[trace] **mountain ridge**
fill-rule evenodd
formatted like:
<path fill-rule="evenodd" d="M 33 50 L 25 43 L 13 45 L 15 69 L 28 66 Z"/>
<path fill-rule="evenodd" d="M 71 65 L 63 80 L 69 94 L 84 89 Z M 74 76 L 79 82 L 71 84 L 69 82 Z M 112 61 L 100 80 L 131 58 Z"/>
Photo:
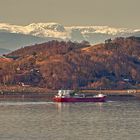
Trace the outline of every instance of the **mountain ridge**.
<path fill-rule="evenodd" d="M 118 36 L 129 36 L 135 34 L 140 34 L 140 29 L 135 29 L 121 28 L 117 28 L 106 26 L 63 26 L 62 24 L 56 23 L 32 23 L 28 25 L 23 26 L 17 25 L 8 24 L 4 23 L 0 23 L 0 30 L 12 33 L 20 33 L 22 34 L 35 36 L 40 37 L 51 37 L 58 38 L 66 40 L 72 40 L 76 41 L 76 39 L 74 40 L 71 35 L 72 33 L 77 31 L 83 38 L 80 40 L 86 40 L 90 42 L 92 42 L 92 41 L 88 39 L 89 34 L 93 34 L 108 35 L 115 37 Z M 94 41 L 94 38 L 93 39 Z"/>
<path fill-rule="evenodd" d="M 140 37 L 140 29 L 135 29 L 119 28 L 115 28 L 107 26 L 63 26 L 62 24 L 56 23 L 32 23 L 28 25 L 22 26 L 18 25 L 14 25 L 6 23 L 0 23 L 0 48 L 12 50 L 12 51 L 22 47 L 36 44 L 41 43 L 52 40 L 56 40 L 61 41 L 61 40 L 66 41 L 74 41 L 78 42 L 87 41 L 91 44 L 95 44 L 102 43 L 106 40 L 110 38 L 113 39 L 120 36 L 124 37 L 135 36 Z M 1 51 L 1 55 L 2 54 L 6 53 Z"/>

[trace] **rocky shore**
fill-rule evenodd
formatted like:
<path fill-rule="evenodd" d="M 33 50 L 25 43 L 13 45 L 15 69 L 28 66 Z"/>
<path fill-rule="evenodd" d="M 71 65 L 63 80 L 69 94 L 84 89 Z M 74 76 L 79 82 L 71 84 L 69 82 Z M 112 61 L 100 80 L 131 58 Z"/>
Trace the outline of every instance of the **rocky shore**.
<path fill-rule="evenodd" d="M 48 94 L 52 95 L 57 94 L 57 90 L 52 90 L 45 88 L 33 87 L 29 86 L 25 87 L 27 86 L 21 86 L 17 85 L 15 86 L 0 86 L 0 94 L 33 94 L 31 95 L 38 94 Z M 115 96 L 136 96 L 140 97 L 140 89 L 134 89 L 118 90 L 90 90 L 86 89 L 88 90 L 80 90 L 80 92 L 89 94 L 96 94 L 101 93 L 106 95 Z"/>
<path fill-rule="evenodd" d="M 50 90 L 46 88 L 42 88 L 29 86 L 22 86 L 17 85 L 13 86 L 0 86 L 0 91 L 1 95 L 3 93 L 14 93 L 12 94 L 17 93 L 28 93 L 26 94 L 31 93 L 39 93 L 46 94 L 50 93 L 54 93 L 58 92 L 54 90 Z"/>

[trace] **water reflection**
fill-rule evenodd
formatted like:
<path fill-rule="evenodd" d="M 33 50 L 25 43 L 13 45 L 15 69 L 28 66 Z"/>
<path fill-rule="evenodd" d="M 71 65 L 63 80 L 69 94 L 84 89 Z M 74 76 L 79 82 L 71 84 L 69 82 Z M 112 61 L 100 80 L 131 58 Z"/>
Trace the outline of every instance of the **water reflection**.
<path fill-rule="evenodd" d="M 70 108 L 71 104 L 72 103 L 55 103 L 56 109 L 57 107 L 58 112 L 62 112 L 64 110 L 62 109 L 68 110 Z"/>
<path fill-rule="evenodd" d="M 59 113 L 60 111 L 61 113 L 62 107 L 62 103 L 56 103 L 55 105 Z"/>
<path fill-rule="evenodd" d="M 130 140 L 134 139 L 135 140 L 139 140 L 140 136 L 140 102 L 138 101 L 120 102 L 120 101 L 101 103 L 65 103 L 43 102 L 27 102 L 29 101 L 21 102 L 4 102 L 8 105 L 1 105 L 4 103 L 0 102 L 0 109 L 0 140 L 60 140 L 103 140 L 123 140 L 125 135 L 125 139 Z"/>
<path fill-rule="evenodd" d="M 82 106 L 84 109 L 84 107 L 89 108 L 90 106 L 91 110 L 94 109 L 98 110 L 103 111 L 104 105 L 106 103 L 98 102 L 100 103 L 95 103 L 91 102 L 87 103 L 81 102 L 83 103 L 55 103 L 55 106 L 58 111 L 58 112 L 62 112 L 63 110 L 67 111 L 65 110 L 70 111 L 71 111 L 71 109 L 75 108 L 76 109 L 80 108 L 81 110 Z"/>

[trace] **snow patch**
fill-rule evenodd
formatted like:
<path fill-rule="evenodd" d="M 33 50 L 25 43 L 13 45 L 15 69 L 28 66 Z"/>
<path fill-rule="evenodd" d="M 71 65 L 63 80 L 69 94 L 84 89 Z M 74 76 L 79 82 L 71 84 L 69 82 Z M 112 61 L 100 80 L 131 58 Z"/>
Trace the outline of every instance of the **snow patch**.
<path fill-rule="evenodd" d="M 81 40 L 86 40 L 89 38 L 91 38 L 96 35 L 96 36 L 100 34 L 100 35 L 105 36 L 126 36 L 132 34 L 132 35 L 137 34 L 140 32 L 140 29 L 134 29 L 121 28 L 117 28 L 106 26 L 75 26 L 65 27 L 61 24 L 57 23 L 34 23 L 24 26 L 14 25 L 6 23 L 0 23 L 0 31 L 3 32 L 18 33 L 31 35 L 40 37 L 44 37 L 44 38 L 48 37 L 59 38 L 64 40 L 68 40 L 71 39 L 76 41 Z M 76 36 L 77 38 L 77 39 L 75 38 Z M 89 39 L 88 41 L 90 41 Z"/>

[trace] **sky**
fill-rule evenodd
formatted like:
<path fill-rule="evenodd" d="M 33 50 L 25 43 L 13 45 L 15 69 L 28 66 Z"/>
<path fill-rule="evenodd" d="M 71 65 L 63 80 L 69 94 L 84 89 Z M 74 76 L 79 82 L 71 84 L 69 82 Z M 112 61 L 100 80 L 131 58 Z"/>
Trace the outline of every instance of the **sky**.
<path fill-rule="evenodd" d="M 46 22 L 56 22 L 62 24 L 66 26 L 77 25 L 105 25 L 115 27 L 137 28 L 140 28 L 140 7 L 139 9 L 140 4 L 140 0 L 0 0 L 0 22 L 4 23 L 8 23 L 20 25 L 26 25 L 31 23 Z"/>

